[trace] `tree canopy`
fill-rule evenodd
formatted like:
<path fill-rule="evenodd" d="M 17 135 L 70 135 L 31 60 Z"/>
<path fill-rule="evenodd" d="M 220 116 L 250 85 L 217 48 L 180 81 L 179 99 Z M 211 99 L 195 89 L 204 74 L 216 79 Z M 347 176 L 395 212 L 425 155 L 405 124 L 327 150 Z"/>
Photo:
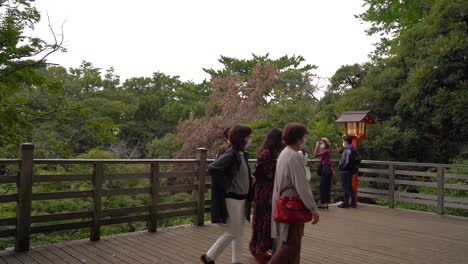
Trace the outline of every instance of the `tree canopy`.
<path fill-rule="evenodd" d="M 17 144 L 26 141 L 35 142 L 39 157 L 72 157 L 97 149 L 107 150 L 124 158 L 192 156 L 194 147 L 206 146 L 214 148 L 221 142 L 221 130 L 239 121 L 254 126 L 255 149 L 266 132 L 273 127 L 281 127 L 288 122 L 297 121 L 309 124 L 310 140 L 327 135 L 338 145 L 341 128 L 333 123 L 343 110 L 369 109 L 378 122 L 369 128 L 369 140 L 362 142 L 361 150 L 370 158 L 441 162 L 448 162 L 459 154 L 466 152 L 467 87 L 467 4 L 461 0 L 404 0 L 364 0 L 365 11 L 356 18 L 370 23 L 369 34 L 382 34 L 381 48 L 367 63 L 342 65 L 332 77 L 323 97 L 319 99 L 314 65 L 306 63 L 301 55 L 285 55 L 278 58 L 254 54 L 249 58 L 220 57 L 221 69 L 204 69 L 212 78 L 200 83 L 180 81 L 179 77 L 157 72 L 148 77 L 138 76 L 121 81 L 114 68 L 104 70 L 86 61 L 69 69 L 47 63 L 47 53 L 62 50 L 60 37 L 53 44 L 25 35 L 25 29 L 32 29 L 41 17 L 30 0 L 1 1 L 0 105 L 0 154 L 5 157 L 15 157 Z"/>
<path fill-rule="evenodd" d="M 359 142 L 359 151 L 365 159 L 449 163 L 468 163 L 468 4 L 466 0 L 364 0 L 366 10 L 356 18 L 370 23 L 369 34 L 382 34 L 381 40 L 367 62 L 340 66 L 331 78 L 323 97 L 319 98 L 319 89 L 316 85 L 315 65 L 307 64 L 301 55 L 285 55 L 278 58 L 252 54 L 251 58 L 236 58 L 220 55 L 221 69 L 204 69 L 211 78 L 200 83 L 182 81 L 179 77 L 155 71 L 151 76 L 136 76 L 122 81 L 112 67 L 104 70 L 87 61 L 68 69 L 59 65 L 50 64 L 47 60 L 49 54 L 64 50 L 61 44 L 63 35 L 51 32 L 57 39 L 52 44 L 26 34 L 42 18 L 31 0 L 0 0 L 0 158 L 17 158 L 17 145 L 26 141 L 35 143 L 35 158 L 154 158 L 195 157 L 197 147 L 208 147 L 209 158 L 213 158 L 217 147 L 223 143 L 222 133 L 224 129 L 238 123 L 245 123 L 253 128 L 253 144 L 249 151 L 254 155 L 269 130 L 293 122 L 305 123 L 309 129 L 307 151 L 312 152 L 315 140 L 326 136 L 332 141 L 332 149 L 341 145 L 342 127 L 334 122 L 343 111 L 366 109 L 374 116 L 376 123 L 368 127 L 368 139 Z M 87 210 L 92 204 L 86 199 L 67 199 L 63 201 L 34 201 L 33 214 L 52 214 L 72 210 Z M 89 174 L 91 169 L 79 165 L 59 166 L 35 165 L 36 174 Z M 104 206 L 111 208 L 138 205 L 148 205 L 148 199 L 140 196 L 120 196 L 104 199 Z M 39 192 L 77 190 L 90 190 L 89 181 L 78 184 L 38 184 L 33 187 Z M 141 172 L 144 168 L 140 165 L 108 165 L 105 170 L 112 173 Z M 106 181 L 106 188 L 145 187 L 143 181 Z M 160 195 L 162 202 L 187 201 L 192 198 L 190 193 L 167 194 Z M 81 239 L 87 235 L 82 230 L 70 235 L 50 234 L 47 241 L 58 241 L 72 237 Z M 1 217 L 15 217 L 15 203 L 0 203 Z M 126 230 L 138 230 L 145 227 L 137 224 L 125 227 L 113 226 L 103 228 L 103 233 Z M 13 194 L 16 188 L 14 184 L 1 184 L 0 189 L 1 194 Z M 17 175 L 9 166 L 1 165 L 0 175 Z M 466 197 L 465 190 L 449 190 L 452 197 Z M 0 239 L 0 248 L 11 245 Z M 333 150 L 333 155 L 336 159 L 339 154 Z"/>

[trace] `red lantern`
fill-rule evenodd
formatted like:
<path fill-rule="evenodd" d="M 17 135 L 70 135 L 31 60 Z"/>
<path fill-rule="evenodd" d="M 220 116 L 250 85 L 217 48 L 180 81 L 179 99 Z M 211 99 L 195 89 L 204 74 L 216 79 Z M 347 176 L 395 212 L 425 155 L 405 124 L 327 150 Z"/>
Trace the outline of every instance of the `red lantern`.
<path fill-rule="evenodd" d="M 353 111 L 343 112 L 339 118 L 335 122 L 344 124 L 344 131 L 343 135 L 350 135 L 353 139 L 353 145 L 358 149 L 359 138 L 368 139 L 367 135 L 366 126 L 368 124 L 374 124 L 374 120 L 370 116 L 368 110 L 361 110 L 359 111 Z M 358 186 L 358 182 L 357 173 L 353 175 L 353 179 L 352 184 L 356 194 L 356 202 L 357 200 Z"/>

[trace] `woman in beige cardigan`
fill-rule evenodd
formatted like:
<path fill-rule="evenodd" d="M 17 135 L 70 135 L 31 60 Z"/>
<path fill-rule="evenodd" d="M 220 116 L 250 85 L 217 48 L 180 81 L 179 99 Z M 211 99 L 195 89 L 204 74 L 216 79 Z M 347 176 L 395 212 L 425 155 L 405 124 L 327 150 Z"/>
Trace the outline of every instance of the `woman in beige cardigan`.
<path fill-rule="evenodd" d="M 303 162 L 303 155 L 297 152 L 305 147 L 307 130 L 303 124 L 297 123 L 289 123 L 284 127 L 282 138 L 287 147 L 281 153 L 278 158 L 276 168 L 276 173 L 273 191 L 273 213 L 275 209 L 275 202 L 276 198 L 280 193 L 285 196 L 298 196 L 303 200 L 304 204 L 313 214 L 312 224 L 316 224 L 319 220 L 319 215 L 316 209 L 316 204 L 308 183 L 306 177 L 306 169 Z M 292 224 L 276 223 L 272 218 L 272 238 L 275 238 L 279 247 L 268 264 L 293 264 L 300 263 L 301 240 L 304 233 L 304 224 Z"/>

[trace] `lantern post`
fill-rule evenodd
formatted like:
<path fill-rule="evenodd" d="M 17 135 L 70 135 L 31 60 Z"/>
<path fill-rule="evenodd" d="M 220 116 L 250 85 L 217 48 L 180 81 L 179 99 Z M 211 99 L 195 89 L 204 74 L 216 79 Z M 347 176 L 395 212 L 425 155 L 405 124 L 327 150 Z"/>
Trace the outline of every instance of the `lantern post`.
<path fill-rule="evenodd" d="M 343 112 L 339 118 L 334 122 L 344 124 L 344 131 L 343 136 L 347 135 L 351 136 L 353 140 L 352 143 L 356 148 L 356 152 L 358 149 L 359 139 L 367 139 L 367 132 L 366 128 L 367 124 L 374 124 L 374 120 L 370 116 L 368 110 L 361 110 L 359 111 L 351 111 Z M 357 202 L 358 186 L 358 172 L 353 174 L 352 185 L 356 195 L 356 200 Z"/>

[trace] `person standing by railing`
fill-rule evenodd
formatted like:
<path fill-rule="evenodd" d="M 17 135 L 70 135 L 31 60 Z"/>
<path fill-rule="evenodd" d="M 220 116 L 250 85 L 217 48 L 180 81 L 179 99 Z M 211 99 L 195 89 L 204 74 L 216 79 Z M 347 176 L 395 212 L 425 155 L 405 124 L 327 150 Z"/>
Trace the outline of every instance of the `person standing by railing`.
<path fill-rule="evenodd" d="M 267 135 L 261 146 L 257 156 L 257 160 L 253 174 L 254 180 L 254 199 L 253 197 L 254 210 L 252 222 L 252 237 L 250 243 L 250 251 L 258 263 L 266 264 L 270 259 L 272 255 L 273 245 L 273 240 L 271 237 L 271 222 L 272 200 L 273 185 L 275 176 L 276 162 L 279 154 L 284 147 L 282 140 L 282 130 L 279 128 L 273 128 Z"/>
<path fill-rule="evenodd" d="M 312 215 L 312 224 L 319 222 L 319 215 L 316 209 L 316 204 L 313 195 L 306 178 L 306 170 L 304 166 L 303 155 L 297 151 L 305 148 L 307 129 L 304 124 L 296 123 L 290 123 L 285 126 L 282 137 L 283 141 L 287 146 L 281 153 L 278 158 L 276 169 L 275 183 L 274 184 L 272 201 L 275 201 L 279 195 L 290 196 L 298 196 L 303 202 L 305 207 L 311 211 Z M 291 224 L 275 222 L 272 216 L 272 237 L 276 239 L 280 244 L 268 264 L 282 264 L 291 263 L 296 264 L 300 263 L 301 240 L 304 234 L 304 223 L 299 223 Z M 275 203 L 273 203 L 272 213 L 275 211 Z"/>
<path fill-rule="evenodd" d="M 218 257 L 231 242 L 232 244 L 232 263 L 241 263 L 242 257 L 242 238 L 245 219 L 250 220 L 250 209 L 252 189 L 252 185 L 251 172 L 248 163 L 248 157 L 246 151 L 252 141 L 251 137 L 252 129 L 245 125 L 236 125 L 230 129 L 229 134 L 230 147 L 212 163 L 208 166 L 208 172 L 212 178 L 212 194 L 211 221 L 214 223 L 227 223 L 224 234 L 214 243 L 207 253 L 202 255 L 200 259 L 203 263 L 214 264 Z"/>
<path fill-rule="evenodd" d="M 322 157 L 316 173 L 320 176 L 320 203 L 318 207 L 320 209 L 328 209 L 328 205 L 330 202 L 330 197 L 332 176 L 335 173 L 333 167 L 331 160 L 330 141 L 324 137 L 317 141 L 314 151 L 314 157 Z"/>
<path fill-rule="evenodd" d="M 339 171 L 344 194 L 344 202 L 337 207 L 342 208 L 350 208 L 348 207 L 356 208 L 357 204 L 355 192 L 352 185 L 352 181 L 353 173 L 356 171 L 353 167 L 352 155 L 356 153 L 356 147 L 352 143 L 352 139 L 349 135 L 343 136 L 343 145 L 344 149 L 341 156 L 339 163 Z"/>

